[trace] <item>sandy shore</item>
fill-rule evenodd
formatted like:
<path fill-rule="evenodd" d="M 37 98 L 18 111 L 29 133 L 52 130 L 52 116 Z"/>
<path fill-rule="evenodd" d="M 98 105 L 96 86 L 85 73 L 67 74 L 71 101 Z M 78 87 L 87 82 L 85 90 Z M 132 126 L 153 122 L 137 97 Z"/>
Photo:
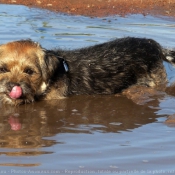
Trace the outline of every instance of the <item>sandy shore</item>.
<path fill-rule="evenodd" d="M 76 15 L 82 15 L 94 17 L 99 17 L 113 15 L 121 15 L 123 16 L 127 14 L 133 14 L 140 13 L 144 15 L 150 14 L 153 15 L 159 15 L 170 16 L 175 17 L 175 0 L 29 0 L 0 0 L 1 4 L 16 4 L 25 5 L 30 7 L 34 7 L 48 9 L 53 11 L 71 14 Z"/>

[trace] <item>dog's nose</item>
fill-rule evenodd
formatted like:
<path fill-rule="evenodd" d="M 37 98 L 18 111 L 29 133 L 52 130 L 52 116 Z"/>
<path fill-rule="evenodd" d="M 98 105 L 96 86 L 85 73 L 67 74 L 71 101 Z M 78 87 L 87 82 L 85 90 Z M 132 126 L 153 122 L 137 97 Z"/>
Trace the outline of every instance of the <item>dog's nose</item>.
<path fill-rule="evenodd" d="M 21 86 L 20 85 L 19 83 L 9 82 L 7 86 L 8 86 L 8 90 L 11 91 L 13 87 L 17 86 Z"/>

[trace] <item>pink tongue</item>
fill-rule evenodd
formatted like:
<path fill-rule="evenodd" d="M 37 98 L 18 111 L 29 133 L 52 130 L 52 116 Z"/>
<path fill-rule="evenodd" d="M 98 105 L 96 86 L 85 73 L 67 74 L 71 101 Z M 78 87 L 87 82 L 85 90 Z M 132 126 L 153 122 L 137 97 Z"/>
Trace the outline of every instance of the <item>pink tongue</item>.
<path fill-rule="evenodd" d="M 20 86 L 14 86 L 9 94 L 10 97 L 14 99 L 16 99 L 20 98 L 22 94 L 22 90 Z"/>

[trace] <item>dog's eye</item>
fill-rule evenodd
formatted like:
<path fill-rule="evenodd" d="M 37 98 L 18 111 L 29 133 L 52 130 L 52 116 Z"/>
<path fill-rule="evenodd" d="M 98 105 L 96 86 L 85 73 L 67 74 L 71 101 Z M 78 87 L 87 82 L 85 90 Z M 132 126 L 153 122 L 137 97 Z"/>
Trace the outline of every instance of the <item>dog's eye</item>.
<path fill-rule="evenodd" d="M 0 67 L 0 73 L 5 73 L 9 71 L 4 67 Z"/>
<path fill-rule="evenodd" d="M 35 72 L 31 69 L 29 68 L 28 68 L 24 70 L 24 73 L 31 75 Z"/>

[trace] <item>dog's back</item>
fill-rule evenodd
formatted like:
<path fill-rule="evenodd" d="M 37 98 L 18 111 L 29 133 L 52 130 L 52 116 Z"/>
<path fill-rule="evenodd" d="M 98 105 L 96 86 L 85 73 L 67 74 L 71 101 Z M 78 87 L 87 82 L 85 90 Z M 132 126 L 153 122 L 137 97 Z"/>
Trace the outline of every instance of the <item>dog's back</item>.
<path fill-rule="evenodd" d="M 113 41 L 97 45 L 90 47 L 77 50 L 69 51 L 65 51 L 61 53 L 58 50 L 58 53 L 63 55 L 67 62 L 69 67 L 69 71 L 67 74 L 69 78 L 69 94 L 112 94 L 120 92 L 130 86 L 134 84 L 149 86 L 157 86 L 161 84 L 166 83 L 166 73 L 163 64 L 163 60 L 166 60 L 166 57 L 163 52 L 161 47 L 158 43 L 153 40 L 149 39 L 133 38 L 124 38 L 122 39 L 117 39 Z"/>

